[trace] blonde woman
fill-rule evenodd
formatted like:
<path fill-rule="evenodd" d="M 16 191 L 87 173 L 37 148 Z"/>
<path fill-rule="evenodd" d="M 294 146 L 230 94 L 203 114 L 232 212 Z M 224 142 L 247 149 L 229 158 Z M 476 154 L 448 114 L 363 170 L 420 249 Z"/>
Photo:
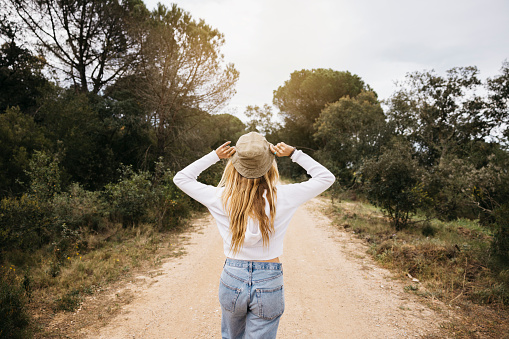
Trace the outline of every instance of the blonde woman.
<path fill-rule="evenodd" d="M 335 180 L 333 174 L 320 164 L 304 153 L 282 142 L 274 146 L 266 141 L 263 136 L 255 132 L 251 132 L 240 137 L 235 147 L 230 147 L 228 142 L 188 166 L 174 176 L 174 183 L 187 194 L 207 207 L 216 221 L 220 233 L 222 237 L 226 259 L 220 279 L 219 298 L 222 310 L 222 322 L 221 329 L 223 338 L 275 338 L 280 318 L 284 311 L 283 269 L 279 259 L 283 252 L 283 239 L 291 219 L 299 206 L 327 189 Z M 279 176 L 275 159 L 277 157 L 291 156 L 292 161 L 303 167 L 312 178 L 302 183 L 286 185 L 279 185 Z M 229 159 L 218 187 L 207 185 L 197 181 L 198 175 L 221 159 Z"/>

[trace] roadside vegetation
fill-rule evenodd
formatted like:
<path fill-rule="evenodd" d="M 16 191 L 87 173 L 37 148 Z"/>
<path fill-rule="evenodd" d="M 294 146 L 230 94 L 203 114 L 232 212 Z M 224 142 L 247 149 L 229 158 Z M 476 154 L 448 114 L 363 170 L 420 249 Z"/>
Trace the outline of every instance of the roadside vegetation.
<path fill-rule="evenodd" d="M 413 226 L 397 231 L 391 221 L 382 211 L 363 199 L 351 200 L 351 196 L 345 195 L 343 200 L 334 202 L 331 206 L 330 213 L 337 227 L 365 241 L 368 246 L 368 252 L 381 266 L 390 269 L 405 285 L 405 291 L 418 295 L 432 308 L 444 314 L 446 321 L 440 325 L 448 337 L 455 338 L 504 338 L 503 334 L 509 331 L 509 315 L 507 311 L 509 296 L 507 269 L 506 263 L 500 262 L 491 246 L 494 231 L 480 225 L 477 220 L 459 219 L 453 221 L 429 220 L 420 215 L 415 216 L 414 221 L 421 221 Z M 450 317 L 449 310 L 457 315 Z M 446 305 L 445 309 L 439 305 Z"/>

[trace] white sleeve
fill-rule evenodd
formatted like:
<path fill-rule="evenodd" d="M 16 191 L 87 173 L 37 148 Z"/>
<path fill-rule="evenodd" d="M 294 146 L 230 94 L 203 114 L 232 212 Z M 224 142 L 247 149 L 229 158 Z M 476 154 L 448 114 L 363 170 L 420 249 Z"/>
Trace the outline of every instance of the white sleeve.
<path fill-rule="evenodd" d="M 288 196 L 291 201 L 292 205 L 297 206 L 309 200 L 323 192 L 333 184 L 335 180 L 335 177 L 328 169 L 300 150 L 296 150 L 291 157 L 292 161 L 298 164 L 306 170 L 307 174 L 311 176 L 311 179 L 301 183 L 287 185 L 283 186 L 287 192 Z"/>
<path fill-rule="evenodd" d="M 200 183 L 197 179 L 201 172 L 202 172 L 220 160 L 215 151 L 211 151 L 210 153 L 197 160 L 175 174 L 173 181 L 179 188 L 191 197 L 209 208 L 217 198 L 215 196 L 217 191 L 217 187 Z"/>

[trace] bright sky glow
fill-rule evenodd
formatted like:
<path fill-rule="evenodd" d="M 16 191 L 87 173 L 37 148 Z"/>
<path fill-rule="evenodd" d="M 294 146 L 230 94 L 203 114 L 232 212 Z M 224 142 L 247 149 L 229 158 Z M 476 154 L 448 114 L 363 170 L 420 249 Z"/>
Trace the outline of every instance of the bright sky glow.
<path fill-rule="evenodd" d="M 226 41 L 223 50 L 226 62 L 233 62 L 240 73 L 237 91 L 226 111 L 241 117 L 246 105 L 272 104 L 273 91 L 283 84 L 294 70 L 318 68 L 329 68 L 340 71 L 348 71 L 358 75 L 378 93 L 380 99 L 387 99 L 395 90 L 394 82 L 403 79 L 406 73 L 433 69 L 441 73 L 453 67 L 466 66 L 478 66 L 481 80 L 498 74 L 504 60 L 509 59 L 509 0 L 437 0 L 419 1 L 397 0 L 223 0 L 177 0 L 172 2 L 161 1 L 168 6 L 174 3 L 190 13 L 194 19 L 201 19 L 224 34 Z M 155 7 L 157 0 L 144 0 L 150 10 Z"/>

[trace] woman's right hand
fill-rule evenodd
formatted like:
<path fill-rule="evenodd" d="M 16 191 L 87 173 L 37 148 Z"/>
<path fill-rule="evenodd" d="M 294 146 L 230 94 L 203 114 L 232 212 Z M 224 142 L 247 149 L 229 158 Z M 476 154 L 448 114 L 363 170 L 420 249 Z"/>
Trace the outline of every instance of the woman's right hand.
<path fill-rule="evenodd" d="M 231 147 L 228 145 L 232 142 L 231 141 L 227 141 L 222 145 L 217 148 L 215 152 L 217 152 L 216 153 L 220 159 L 224 159 L 229 158 L 236 152 L 235 147 Z"/>
<path fill-rule="evenodd" d="M 281 142 L 276 145 L 270 145 L 270 148 L 273 153 L 279 157 L 288 156 L 290 156 L 294 150 L 295 148 L 284 143 L 285 142 Z"/>

